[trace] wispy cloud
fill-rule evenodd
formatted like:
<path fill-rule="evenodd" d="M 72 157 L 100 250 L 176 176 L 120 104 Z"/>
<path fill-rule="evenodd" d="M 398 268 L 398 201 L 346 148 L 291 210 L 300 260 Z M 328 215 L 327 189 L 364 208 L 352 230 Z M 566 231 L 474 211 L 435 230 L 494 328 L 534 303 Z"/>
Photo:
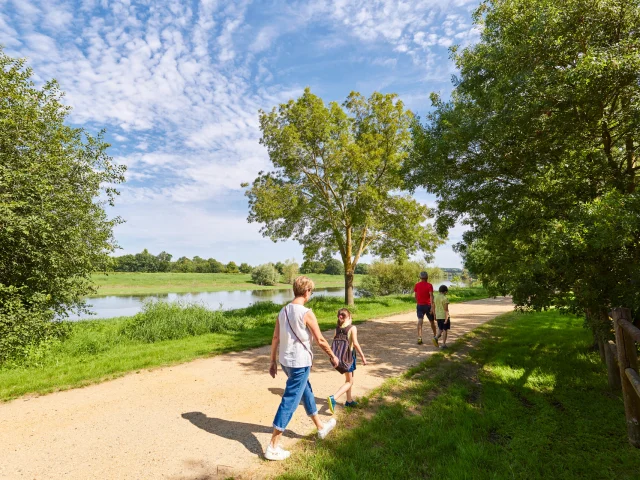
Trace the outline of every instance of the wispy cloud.
<path fill-rule="evenodd" d="M 95 131 L 105 126 L 114 145 L 111 151 L 118 161 L 128 165 L 127 181 L 116 211 L 130 222 L 118 230 L 122 243 L 140 244 L 139 227 L 161 241 L 178 241 L 179 232 L 191 232 L 188 222 L 211 225 L 209 235 L 227 238 L 231 229 L 260 242 L 255 226 L 245 228 L 246 205 L 239 185 L 269 166 L 267 154 L 259 144 L 258 109 L 267 109 L 300 93 L 305 85 L 311 84 L 330 100 L 340 100 L 353 88 L 369 90 L 408 84 L 407 78 L 449 77 L 450 69 L 442 59 L 449 44 L 474 42 L 478 33 L 471 25 L 468 13 L 471 3 L 465 0 L 304 0 L 288 2 L 204 0 L 185 2 L 173 0 L 0 0 L 0 42 L 11 56 L 27 57 L 39 82 L 56 77 L 66 94 L 65 101 L 72 106 L 71 122 Z M 152 229 L 147 219 L 164 212 L 169 216 Z M 226 217 L 207 207 L 213 204 L 232 213 Z M 406 92 L 416 100 L 424 98 L 413 86 Z"/>

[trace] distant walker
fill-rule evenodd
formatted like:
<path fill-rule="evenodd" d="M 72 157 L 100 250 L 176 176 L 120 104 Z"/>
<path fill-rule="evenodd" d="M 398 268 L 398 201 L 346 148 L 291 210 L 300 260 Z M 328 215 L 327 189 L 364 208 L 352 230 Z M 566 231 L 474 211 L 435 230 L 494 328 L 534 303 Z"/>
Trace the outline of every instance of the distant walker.
<path fill-rule="evenodd" d="M 438 340 L 436 336 L 436 328 L 433 315 L 431 310 L 434 303 L 433 286 L 432 284 L 428 282 L 428 276 L 427 272 L 423 271 L 420 274 L 420 280 L 414 287 L 414 291 L 417 304 L 418 332 L 418 343 L 419 345 L 423 344 L 422 335 L 422 329 L 424 317 L 426 315 L 430 323 L 433 334 L 433 339 L 432 339 L 434 346 L 438 347 Z"/>

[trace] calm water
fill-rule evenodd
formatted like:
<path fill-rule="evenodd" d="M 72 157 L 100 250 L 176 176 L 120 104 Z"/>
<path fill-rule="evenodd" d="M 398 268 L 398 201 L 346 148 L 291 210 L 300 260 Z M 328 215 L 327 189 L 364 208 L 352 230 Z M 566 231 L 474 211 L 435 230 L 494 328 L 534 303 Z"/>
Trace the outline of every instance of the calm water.
<path fill-rule="evenodd" d="M 90 298 L 86 301 L 95 315 L 73 315 L 69 317 L 70 320 L 93 319 L 101 319 L 134 315 L 140 311 L 145 301 L 152 300 L 191 302 L 197 302 L 213 310 L 243 308 L 260 301 L 271 301 L 277 304 L 285 303 L 293 298 L 293 293 L 292 289 L 276 290 L 255 290 L 188 293 L 177 293 L 146 295 L 116 296 L 106 296 Z M 314 290 L 314 296 L 344 296 L 344 288 L 338 287 L 319 289 Z"/>
<path fill-rule="evenodd" d="M 117 296 L 104 296 L 91 298 L 86 301 L 95 315 L 71 315 L 68 320 L 102 319 L 134 315 L 140 311 L 145 301 L 153 300 L 189 302 L 197 302 L 213 310 L 226 310 L 246 307 L 260 301 L 271 301 L 277 304 L 285 303 L 293 298 L 293 291 L 290 289 L 254 290 L 187 293 L 178 293 L 143 295 Z M 327 296 L 344 297 L 344 287 L 333 287 L 332 288 L 316 289 L 313 296 Z M 448 281 L 433 282 L 436 290 L 440 284 L 452 285 Z"/>

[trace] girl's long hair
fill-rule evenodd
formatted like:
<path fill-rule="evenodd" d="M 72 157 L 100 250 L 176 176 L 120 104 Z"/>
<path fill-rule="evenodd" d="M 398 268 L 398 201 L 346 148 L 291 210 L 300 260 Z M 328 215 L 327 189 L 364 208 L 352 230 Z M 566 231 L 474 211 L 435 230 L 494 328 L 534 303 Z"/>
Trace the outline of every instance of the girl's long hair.
<path fill-rule="evenodd" d="M 338 321 L 338 323 L 341 327 L 347 319 L 347 318 L 351 318 L 351 311 L 346 308 L 342 308 L 338 310 L 338 315 L 342 313 L 346 313 L 347 316 L 343 318 L 339 318 Z"/>

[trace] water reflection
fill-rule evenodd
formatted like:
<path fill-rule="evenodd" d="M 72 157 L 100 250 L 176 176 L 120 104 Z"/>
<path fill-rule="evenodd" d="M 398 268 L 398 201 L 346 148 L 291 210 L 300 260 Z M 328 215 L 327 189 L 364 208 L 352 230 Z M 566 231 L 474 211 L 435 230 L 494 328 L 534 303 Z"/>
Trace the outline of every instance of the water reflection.
<path fill-rule="evenodd" d="M 160 300 L 172 302 L 176 301 L 187 302 L 197 302 L 213 310 L 226 310 L 246 307 L 258 301 L 271 301 L 278 304 L 287 302 L 293 298 L 293 289 L 279 289 L 277 290 L 256 290 L 185 293 L 154 294 L 122 296 L 107 296 L 91 298 L 87 301 L 95 315 L 82 314 L 69 316 L 69 320 L 96 319 L 112 318 L 122 316 L 132 316 L 140 311 L 144 302 L 148 300 Z M 316 289 L 313 296 L 344 296 L 344 288 L 338 287 Z"/>
<path fill-rule="evenodd" d="M 291 300 L 293 296 L 293 289 L 278 289 L 276 290 L 246 290 L 190 293 L 151 294 L 123 296 L 108 296 L 96 297 L 88 299 L 89 308 L 95 315 L 82 314 L 69 316 L 69 320 L 102 319 L 134 315 L 140 311 L 144 302 L 148 300 L 179 301 L 184 302 L 199 303 L 213 310 L 224 310 L 244 308 L 259 301 L 271 301 L 277 304 L 281 304 Z M 321 296 L 344 297 L 344 287 L 332 287 L 330 288 L 318 289 L 314 290 L 314 297 Z M 435 290 L 443 283 L 451 287 L 452 282 L 448 281 L 433 281 Z"/>

